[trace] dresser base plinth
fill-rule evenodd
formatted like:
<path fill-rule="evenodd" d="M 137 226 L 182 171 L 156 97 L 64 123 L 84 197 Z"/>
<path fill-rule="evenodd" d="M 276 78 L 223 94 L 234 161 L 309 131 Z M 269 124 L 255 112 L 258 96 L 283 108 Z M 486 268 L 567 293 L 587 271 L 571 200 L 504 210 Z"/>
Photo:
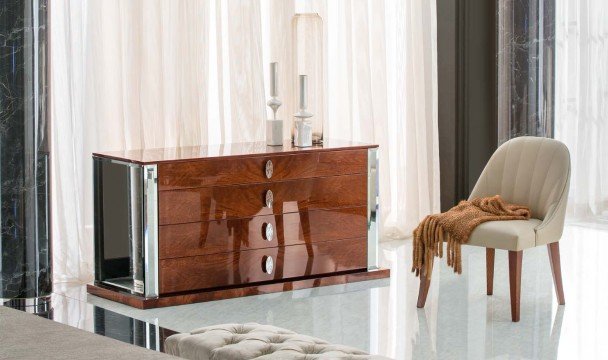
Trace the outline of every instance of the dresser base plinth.
<path fill-rule="evenodd" d="M 379 270 L 353 272 L 327 275 L 323 276 L 277 282 L 256 284 L 245 286 L 172 294 L 149 299 L 122 291 L 118 289 L 99 283 L 87 285 L 87 293 L 141 309 L 146 309 L 180 305 L 249 296 L 295 290 L 350 283 L 390 277 L 390 269 L 377 269 Z"/>

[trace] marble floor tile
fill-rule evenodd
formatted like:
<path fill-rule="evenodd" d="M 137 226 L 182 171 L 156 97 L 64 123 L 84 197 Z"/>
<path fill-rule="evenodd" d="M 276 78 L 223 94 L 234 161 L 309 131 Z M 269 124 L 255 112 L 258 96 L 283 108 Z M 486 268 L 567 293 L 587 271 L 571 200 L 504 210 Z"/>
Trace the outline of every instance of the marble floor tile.
<path fill-rule="evenodd" d="M 416 304 L 419 281 L 411 272 L 411 240 L 383 242 L 381 256 L 383 265 L 391 268 L 391 278 L 350 284 L 147 310 L 140 310 L 86 294 L 82 286 L 55 287 L 61 298 L 61 314 L 78 327 L 92 326 L 94 317 L 80 304 L 84 303 L 176 331 L 183 332 L 207 325 L 231 322 L 255 322 L 274 325 L 397 359 L 479 359 L 483 358 L 554 359 L 602 358 L 608 351 L 608 341 L 604 340 L 608 334 L 608 261 L 608 223 L 573 223 L 567 226 L 560 242 L 566 306 L 558 306 L 554 293 L 546 246 L 524 251 L 521 306 L 521 322 L 512 324 L 510 317 L 507 252 L 498 250 L 496 254 L 494 296 L 485 295 L 485 249 L 473 247 L 463 247 L 463 275 L 457 275 L 441 260 L 437 259 L 426 307 L 418 310 Z"/>

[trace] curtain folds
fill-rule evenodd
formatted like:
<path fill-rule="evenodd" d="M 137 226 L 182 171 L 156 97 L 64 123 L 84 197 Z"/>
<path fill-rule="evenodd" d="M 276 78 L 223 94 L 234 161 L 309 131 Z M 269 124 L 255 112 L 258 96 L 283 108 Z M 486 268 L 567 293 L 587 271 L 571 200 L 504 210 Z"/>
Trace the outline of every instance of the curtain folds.
<path fill-rule="evenodd" d="M 572 165 L 571 183 L 568 216 L 576 218 L 598 218 L 608 220 L 608 128 L 608 20 L 608 3 L 604 0 L 556 0 L 556 24 L 555 137 L 565 143 L 570 149 Z"/>
<path fill-rule="evenodd" d="M 51 78 L 53 209 L 53 248 L 55 281 L 90 281 L 93 275 L 92 186 L 91 153 L 95 151 L 255 141 L 264 141 L 264 120 L 268 113 L 265 104 L 268 94 L 268 62 L 278 61 L 280 65 L 279 94 L 285 105 L 279 110 L 279 117 L 289 121 L 294 95 L 294 59 L 291 49 L 291 18 L 297 12 L 318 12 L 324 21 L 326 84 L 326 137 L 379 143 L 381 148 L 381 221 L 384 237 L 406 237 L 426 214 L 439 211 L 439 181 L 437 123 L 436 14 L 434 1 L 315 0 L 310 2 L 274 0 L 240 1 L 222 0 L 56 0 L 51 5 Z M 285 137 L 291 132 L 286 126 Z"/>

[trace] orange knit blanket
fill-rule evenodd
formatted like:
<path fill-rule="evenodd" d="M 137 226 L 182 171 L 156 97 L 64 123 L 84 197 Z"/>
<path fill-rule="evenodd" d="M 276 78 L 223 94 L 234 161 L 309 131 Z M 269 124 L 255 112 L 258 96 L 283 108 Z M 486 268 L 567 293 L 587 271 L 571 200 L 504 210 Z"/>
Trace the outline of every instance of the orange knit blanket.
<path fill-rule="evenodd" d="M 432 264 L 434 256 L 443 257 L 443 241 L 447 242 L 447 263 L 458 273 L 462 272 L 461 257 L 461 245 L 467 242 L 472 231 L 480 224 L 488 221 L 505 220 L 526 220 L 530 218 L 530 211 L 528 207 L 506 203 L 500 196 L 496 195 L 492 197 L 478 198 L 468 201 L 462 201 L 456 206 L 444 213 L 427 216 L 413 232 L 413 263 L 412 270 L 417 276 L 421 274 L 430 279 L 432 271 Z"/>

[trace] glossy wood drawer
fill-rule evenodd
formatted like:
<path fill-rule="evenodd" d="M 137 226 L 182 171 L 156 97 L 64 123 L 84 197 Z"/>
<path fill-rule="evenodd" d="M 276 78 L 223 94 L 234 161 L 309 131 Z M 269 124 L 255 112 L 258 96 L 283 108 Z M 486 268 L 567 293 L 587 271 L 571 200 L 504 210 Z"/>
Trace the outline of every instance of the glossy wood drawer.
<path fill-rule="evenodd" d="M 367 207 L 358 207 L 327 210 L 319 210 L 305 211 L 280 215 L 267 215 L 244 219 L 234 219 L 159 226 L 159 259 L 182 257 L 282 246 L 360 237 L 367 236 Z M 266 231 L 269 226 L 272 230 L 269 239 Z"/>
<path fill-rule="evenodd" d="M 305 245 L 297 245 L 208 255 L 173 259 L 160 260 L 159 267 L 160 280 L 159 285 L 161 294 L 201 289 L 212 288 L 294 278 L 353 270 L 358 270 L 367 268 L 366 238 L 359 238 L 324 242 Z M 266 273 L 264 265 L 268 257 L 272 257 L 273 267 L 271 274 Z"/>
<path fill-rule="evenodd" d="M 224 185 L 263 183 L 295 179 L 367 173 L 367 149 L 358 149 L 356 150 L 330 151 L 311 152 L 291 155 L 272 155 L 226 159 L 215 158 L 184 162 L 168 163 L 162 163 L 158 165 L 159 187 L 160 191 Z M 269 160 L 272 164 L 272 174 L 269 179 L 266 175 L 266 164 Z"/>
<path fill-rule="evenodd" d="M 248 218 L 256 216 L 298 212 L 308 210 L 366 206 L 367 202 L 367 177 L 365 173 L 359 175 L 337 176 L 260 184 L 201 188 L 159 192 L 159 224 L 164 225 L 236 218 Z M 265 196 L 270 189 L 274 199 L 272 207 L 266 207 Z"/>

